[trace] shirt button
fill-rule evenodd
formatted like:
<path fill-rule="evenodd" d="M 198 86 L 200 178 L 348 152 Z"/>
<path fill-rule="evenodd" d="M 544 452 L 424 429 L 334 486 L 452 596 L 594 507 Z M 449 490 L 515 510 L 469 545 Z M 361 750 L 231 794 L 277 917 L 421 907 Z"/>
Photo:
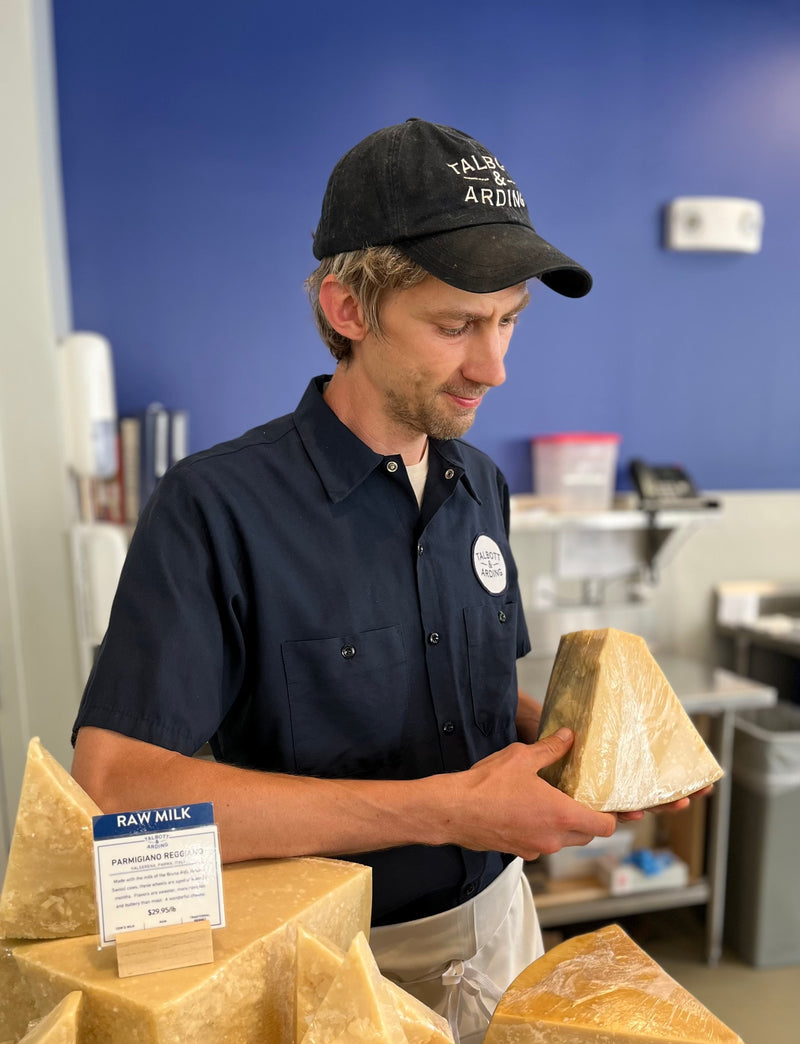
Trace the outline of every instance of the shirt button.
<path fill-rule="evenodd" d="M 498 610 L 498 619 L 501 623 L 505 623 L 507 621 L 507 617 L 504 611 L 500 610 L 499 612 Z"/>
<path fill-rule="evenodd" d="M 428 637 L 428 643 L 432 645 L 436 645 L 440 642 L 440 637 L 439 633 L 435 632 L 431 632 Z"/>
<path fill-rule="evenodd" d="M 450 468 L 445 471 L 445 478 L 449 480 L 453 478 L 455 474 L 455 473 L 454 469 Z"/>
<path fill-rule="evenodd" d="M 348 659 L 352 658 L 356 655 L 356 651 L 355 647 L 351 644 L 345 644 L 341 649 L 341 654 L 343 658 Z"/>
<path fill-rule="evenodd" d="M 424 547 L 421 545 L 417 545 L 417 552 L 418 556 L 422 556 L 424 552 Z"/>
<path fill-rule="evenodd" d="M 397 462 L 393 460 L 389 460 L 386 465 L 386 468 L 389 473 L 393 473 L 397 472 L 399 466 Z"/>
<path fill-rule="evenodd" d="M 455 729 L 455 725 L 453 721 L 447 720 L 442 725 L 442 732 L 446 734 L 452 734 Z"/>
<path fill-rule="evenodd" d="M 475 882 L 471 882 L 464 888 L 464 893 L 467 898 L 471 898 L 476 894 L 477 890 L 477 885 Z"/>

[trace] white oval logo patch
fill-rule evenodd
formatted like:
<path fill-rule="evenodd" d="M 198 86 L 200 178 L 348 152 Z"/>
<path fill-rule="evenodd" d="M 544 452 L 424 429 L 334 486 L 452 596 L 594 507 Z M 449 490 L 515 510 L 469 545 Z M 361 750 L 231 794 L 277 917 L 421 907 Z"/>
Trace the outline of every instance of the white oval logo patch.
<path fill-rule="evenodd" d="M 484 588 L 492 594 L 499 594 L 506 590 L 507 582 L 507 575 L 506 564 L 502 553 L 497 543 L 484 533 L 475 539 L 472 549 L 472 564 L 475 575 Z"/>

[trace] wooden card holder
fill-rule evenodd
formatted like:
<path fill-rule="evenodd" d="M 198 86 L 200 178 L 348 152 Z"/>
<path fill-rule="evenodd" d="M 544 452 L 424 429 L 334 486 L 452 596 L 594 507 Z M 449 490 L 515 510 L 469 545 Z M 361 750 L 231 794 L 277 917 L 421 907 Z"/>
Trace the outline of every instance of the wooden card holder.
<path fill-rule="evenodd" d="M 208 919 L 175 925 L 161 926 L 148 929 L 117 933 L 116 942 L 118 970 L 119 977 L 126 977 L 213 962 L 212 930 Z"/>

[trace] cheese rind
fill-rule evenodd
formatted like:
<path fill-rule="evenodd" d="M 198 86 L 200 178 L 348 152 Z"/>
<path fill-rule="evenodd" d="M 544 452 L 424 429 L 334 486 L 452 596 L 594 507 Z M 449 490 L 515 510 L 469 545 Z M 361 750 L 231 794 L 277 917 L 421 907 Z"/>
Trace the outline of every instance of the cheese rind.
<path fill-rule="evenodd" d="M 562 760 L 540 771 L 541 777 L 586 806 L 599 811 L 629 811 L 654 807 L 690 795 L 719 779 L 723 771 L 705 744 L 649 650 L 643 638 L 611 628 L 576 632 L 561 637 L 543 706 L 539 738 L 544 738 L 565 725 L 575 733 L 574 745 Z"/>
<path fill-rule="evenodd" d="M 703 1044 L 744 1044 L 739 1036 L 720 1021 L 631 940 L 618 925 L 610 925 L 597 931 L 578 936 L 558 945 L 527 967 L 503 994 L 491 1020 L 483 1044 L 542 1044 L 551 1040 L 564 1044 Z"/>
<path fill-rule="evenodd" d="M 301 924 L 345 949 L 358 931 L 368 931 L 371 906 L 371 870 L 365 866 L 334 859 L 285 859 L 226 865 L 222 874 L 227 926 L 214 931 L 214 963 L 119 979 L 113 946 L 98 950 L 98 936 L 47 941 L 10 943 L 22 976 L 29 985 L 39 1013 L 47 1012 L 71 990 L 83 990 L 85 997 L 78 1044 L 172 1044 L 176 1041 L 211 1042 L 215 1044 L 291 1044 L 294 1038 L 294 1001 L 292 989 L 296 929 Z"/>
<path fill-rule="evenodd" d="M 341 949 L 300 927 L 297 936 L 296 1020 L 297 1024 L 296 1041 L 300 1044 L 345 957 Z M 390 1000 L 394 1006 L 409 1044 L 453 1044 L 453 1039 L 447 1020 L 396 984 L 384 977 Z"/>
<path fill-rule="evenodd" d="M 303 1039 L 301 1044 L 407 1044 L 407 1039 L 389 993 L 386 980 L 382 977 L 363 933 L 358 933 L 353 940 Z"/>
<path fill-rule="evenodd" d="M 47 939 L 94 934 L 97 930 L 93 861 L 92 816 L 100 814 L 100 809 L 57 761 L 42 746 L 38 737 L 30 740 L 15 825 L 0 903 L 0 937 Z"/>
<path fill-rule="evenodd" d="M 83 998 L 83 994 L 79 991 L 74 991 L 66 996 L 50 1013 L 36 1023 L 21 1040 L 19 1044 L 78 1044 L 79 1020 Z"/>

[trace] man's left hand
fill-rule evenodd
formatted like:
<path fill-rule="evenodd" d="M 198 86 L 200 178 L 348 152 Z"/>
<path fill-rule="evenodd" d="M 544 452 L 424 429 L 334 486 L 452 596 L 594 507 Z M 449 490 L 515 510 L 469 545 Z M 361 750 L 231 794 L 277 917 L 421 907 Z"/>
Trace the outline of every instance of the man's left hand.
<path fill-rule="evenodd" d="M 682 811 L 689 807 L 692 800 L 709 795 L 713 790 L 713 785 L 704 788 L 698 791 L 693 794 L 668 803 L 643 810 L 626 812 L 618 812 L 617 817 L 619 821 L 631 821 L 643 819 L 645 812 L 662 813 L 673 813 Z"/>

